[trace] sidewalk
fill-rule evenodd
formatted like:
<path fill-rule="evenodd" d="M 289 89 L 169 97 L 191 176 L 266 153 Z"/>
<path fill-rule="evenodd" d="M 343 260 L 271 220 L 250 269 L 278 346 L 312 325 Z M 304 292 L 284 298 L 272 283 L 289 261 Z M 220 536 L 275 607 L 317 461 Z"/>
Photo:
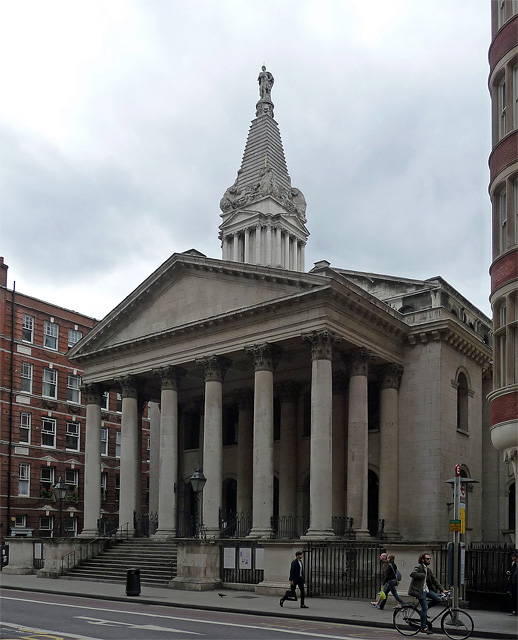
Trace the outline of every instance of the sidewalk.
<path fill-rule="evenodd" d="M 194 592 L 142 586 L 141 596 L 127 596 L 125 584 L 119 584 L 61 579 L 38 578 L 34 575 L 11 575 L 2 573 L 0 579 L 1 589 L 17 589 L 104 599 L 118 601 L 135 601 L 158 605 L 244 613 L 283 617 L 307 618 L 314 620 L 382 628 L 392 628 L 392 618 L 393 606 L 387 604 L 383 612 L 371 606 L 369 601 L 332 598 L 307 598 L 308 610 L 301 610 L 298 603 L 286 602 L 281 609 L 278 597 L 258 595 L 249 591 L 220 590 L 226 597 L 220 597 L 217 591 Z M 516 640 L 518 633 L 518 618 L 502 612 L 471 610 L 469 612 L 475 622 L 474 638 L 500 638 Z"/>

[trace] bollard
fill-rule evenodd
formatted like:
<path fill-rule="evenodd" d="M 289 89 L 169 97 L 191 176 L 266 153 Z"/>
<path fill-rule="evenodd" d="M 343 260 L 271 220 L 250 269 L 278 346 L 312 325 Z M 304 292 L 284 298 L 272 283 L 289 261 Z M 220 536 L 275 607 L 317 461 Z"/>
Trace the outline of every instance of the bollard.
<path fill-rule="evenodd" d="M 136 596 L 140 595 L 141 591 L 140 584 L 140 569 L 136 568 L 127 569 L 126 584 L 126 595 L 131 596 Z"/>

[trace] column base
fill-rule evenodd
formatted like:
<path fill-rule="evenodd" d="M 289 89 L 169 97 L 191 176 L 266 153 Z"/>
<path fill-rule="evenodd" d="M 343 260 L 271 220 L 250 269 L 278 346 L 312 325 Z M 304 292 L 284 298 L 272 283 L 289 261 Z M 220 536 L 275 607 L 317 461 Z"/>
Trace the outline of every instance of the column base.
<path fill-rule="evenodd" d="M 80 534 L 78 534 L 77 538 L 97 538 L 99 537 L 99 533 L 97 529 L 93 529 L 87 530 L 89 529 L 83 529 Z"/>
<path fill-rule="evenodd" d="M 367 539 L 372 537 L 368 529 L 354 529 L 354 534 L 355 532 L 356 539 Z"/>
<path fill-rule="evenodd" d="M 193 578 L 177 577 L 168 583 L 170 588 L 175 589 L 191 591 L 207 591 L 221 588 L 221 580 L 206 578 Z"/>
<path fill-rule="evenodd" d="M 272 529 L 270 528 L 253 527 L 249 534 L 245 537 L 248 539 L 271 539 L 272 535 Z"/>
<path fill-rule="evenodd" d="M 302 540 L 307 540 L 309 541 L 319 539 L 332 539 L 336 537 L 334 531 L 331 529 L 322 529 L 310 528 L 305 535 L 300 538 Z"/>
<path fill-rule="evenodd" d="M 172 538 L 176 538 L 176 530 L 174 529 L 158 529 L 151 537 L 152 539 L 157 540 L 167 540 Z"/>

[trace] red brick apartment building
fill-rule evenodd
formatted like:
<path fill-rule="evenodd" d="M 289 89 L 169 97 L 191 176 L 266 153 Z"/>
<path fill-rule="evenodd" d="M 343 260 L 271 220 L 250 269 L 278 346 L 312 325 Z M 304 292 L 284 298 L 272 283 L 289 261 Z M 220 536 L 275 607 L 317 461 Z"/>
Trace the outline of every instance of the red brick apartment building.
<path fill-rule="evenodd" d="M 95 319 L 7 288 L 7 266 L 0 256 L 0 505 L 0 533 L 2 540 L 7 536 L 53 537 L 59 535 L 72 536 L 80 534 L 83 527 L 83 500 L 85 444 L 85 420 L 86 412 L 81 385 L 82 370 L 70 363 L 67 357 L 68 350 L 98 323 Z M 118 524 L 118 510 L 121 398 L 115 389 L 105 390 L 103 398 L 101 440 L 102 462 L 102 519 L 112 527 Z M 67 486 L 67 494 L 60 506 L 53 489 L 60 478 Z M 147 421 L 143 423 L 143 452 L 149 437 Z"/>

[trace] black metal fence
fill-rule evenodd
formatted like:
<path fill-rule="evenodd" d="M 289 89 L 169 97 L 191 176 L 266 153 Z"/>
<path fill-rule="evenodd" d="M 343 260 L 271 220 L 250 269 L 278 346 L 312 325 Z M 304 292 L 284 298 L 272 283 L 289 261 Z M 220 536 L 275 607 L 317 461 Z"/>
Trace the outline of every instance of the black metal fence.
<path fill-rule="evenodd" d="M 220 523 L 220 538 L 228 539 L 229 538 L 244 538 L 250 533 L 252 526 L 252 517 L 250 513 L 243 513 L 245 512 L 222 514 L 220 510 L 219 525 Z"/>
<path fill-rule="evenodd" d="M 306 565 L 308 593 L 311 596 L 330 596 L 364 598 L 373 598 L 380 586 L 381 581 L 379 556 L 380 552 L 379 544 L 370 542 L 344 541 L 337 542 L 331 541 L 310 543 L 308 547 Z"/>
<path fill-rule="evenodd" d="M 512 552 L 515 548 L 508 544 L 494 544 L 472 543 L 466 551 L 466 582 L 465 587 L 466 597 L 470 602 L 470 606 L 474 608 L 505 610 L 509 603 L 509 597 L 507 592 L 509 588 L 508 578 L 506 572 L 510 568 Z"/>
<path fill-rule="evenodd" d="M 262 568 L 263 564 L 264 550 L 260 543 L 253 541 L 243 541 L 235 546 L 222 546 L 220 551 L 221 555 L 220 560 L 220 574 L 223 582 L 246 584 L 258 584 L 264 580 L 264 571 Z"/>

